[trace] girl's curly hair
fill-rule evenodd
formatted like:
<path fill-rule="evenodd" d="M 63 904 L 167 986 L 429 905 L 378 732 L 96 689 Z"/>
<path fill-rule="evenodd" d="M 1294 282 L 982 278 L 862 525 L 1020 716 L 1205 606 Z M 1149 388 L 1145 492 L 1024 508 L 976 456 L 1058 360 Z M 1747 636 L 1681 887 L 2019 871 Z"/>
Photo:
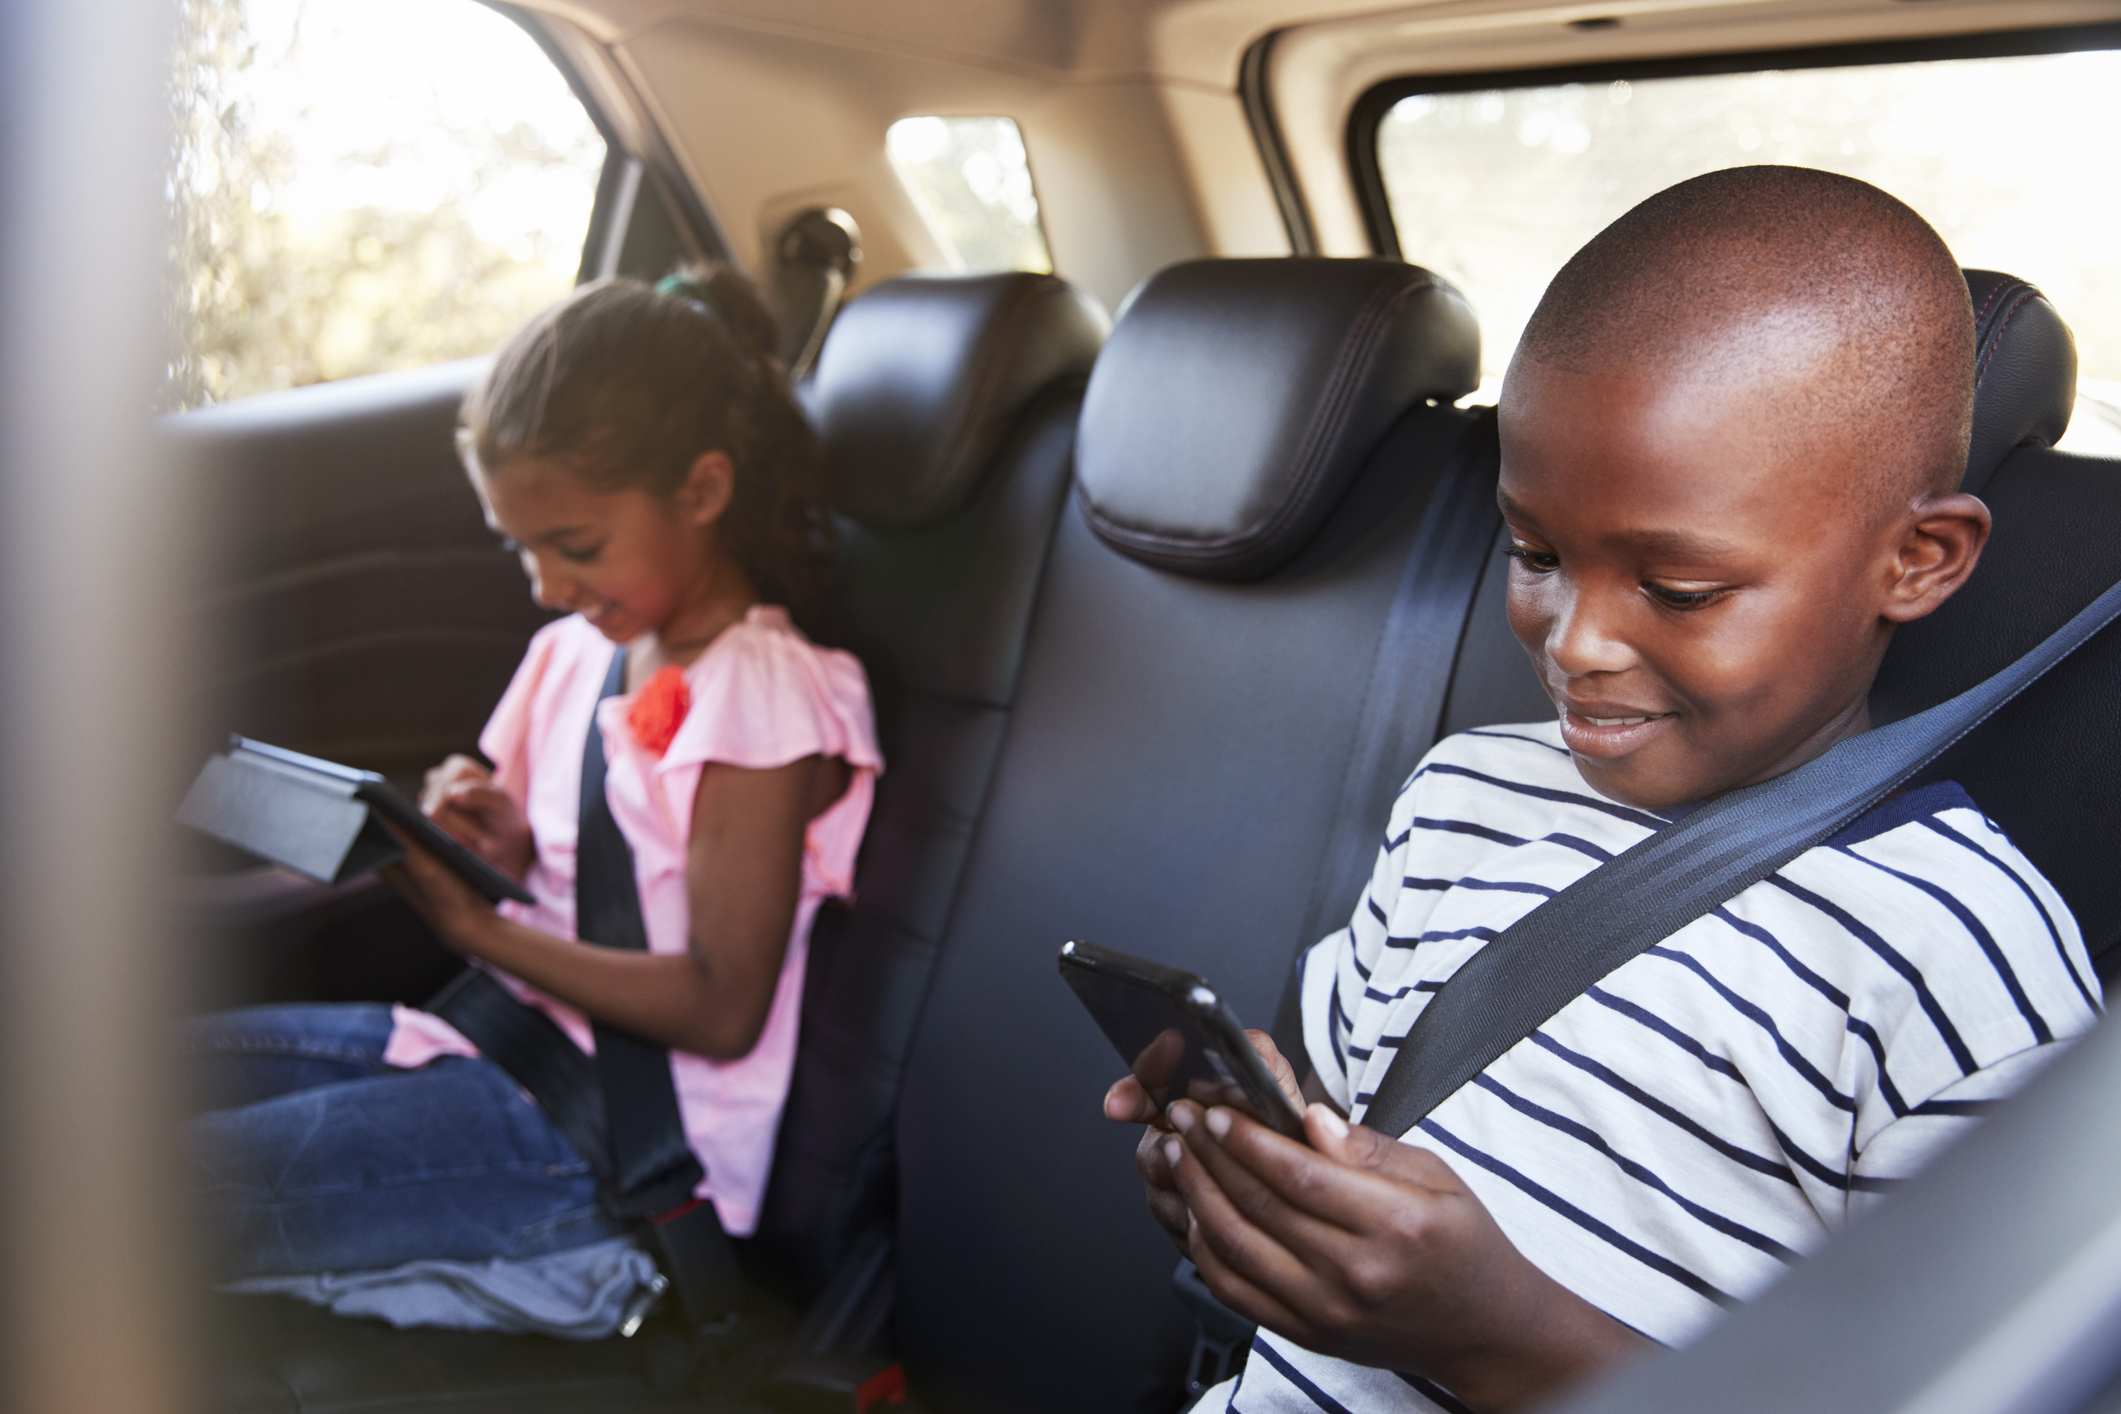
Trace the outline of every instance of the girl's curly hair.
<path fill-rule="evenodd" d="M 502 348 L 486 381 L 466 396 L 460 416 L 459 449 L 469 469 L 503 470 L 513 460 L 557 462 L 597 489 L 639 488 L 658 496 L 674 495 L 701 454 L 721 450 L 735 466 L 735 492 L 718 528 L 724 544 L 763 599 L 785 605 L 799 623 L 810 624 L 823 608 L 835 546 L 833 521 L 824 506 L 819 446 L 778 361 L 776 322 L 748 280 L 727 266 L 709 266 L 674 276 L 655 286 L 627 278 L 597 280 L 531 320 Z"/>

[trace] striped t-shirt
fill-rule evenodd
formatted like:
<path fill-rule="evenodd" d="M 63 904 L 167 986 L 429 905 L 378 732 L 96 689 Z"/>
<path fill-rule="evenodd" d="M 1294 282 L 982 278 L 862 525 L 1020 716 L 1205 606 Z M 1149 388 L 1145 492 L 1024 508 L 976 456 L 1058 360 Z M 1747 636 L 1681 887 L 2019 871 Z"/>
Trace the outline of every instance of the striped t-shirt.
<path fill-rule="evenodd" d="M 1753 1297 L 1871 1196 L 1891 1191 L 2096 1016 L 2100 991 L 2065 902 L 1955 783 L 1902 794 L 1606 977 L 1445 1101 L 1403 1139 L 1441 1155 L 1530 1262 L 1591 1304 L 1659 1343 L 1685 1342 L 1726 1306 Z M 1327 1090 L 1356 1120 L 1428 1000 L 1472 954 L 1522 914 L 1670 820 L 1602 798 L 1583 783 L 1552 722 L 1465 732 L 1437 745 L 1398 796 L 1373 877 L 1349 925 L 1307 952 L 1301 978 L 1307 1051 Z M 1457 1409 L 1448 1393 L 1414 1375 L 1353 1366 L 1263 1331 L 1227 1406 L 1245 1413 Z"/>

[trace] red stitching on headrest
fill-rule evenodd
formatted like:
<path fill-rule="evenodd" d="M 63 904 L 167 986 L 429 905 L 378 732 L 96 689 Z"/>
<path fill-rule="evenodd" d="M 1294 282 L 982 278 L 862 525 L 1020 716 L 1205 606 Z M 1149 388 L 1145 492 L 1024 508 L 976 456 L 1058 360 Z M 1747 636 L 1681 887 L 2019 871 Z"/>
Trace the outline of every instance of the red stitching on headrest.
<path fill-rule="evenodd" d="M 1995 298 L 2007 288 L 2014 284 L 2022 283 L 2014 278 L 2007 278 L 1995 285 L 1984 299 L 1983 303 L 1975 312 L 1977 328 L 1981 318 Z"/>
<path fill-rule="evenodd" d="M 2000 347 L 2004 331 L 2019 308 L 2039 295 L 2039 290 L 2029 288 L 2002 315 L 1991 338 L 1990 347 L 1977 370 L 1976 385 L 1977 391 L 1985 377 L 1987 369 Z"/>

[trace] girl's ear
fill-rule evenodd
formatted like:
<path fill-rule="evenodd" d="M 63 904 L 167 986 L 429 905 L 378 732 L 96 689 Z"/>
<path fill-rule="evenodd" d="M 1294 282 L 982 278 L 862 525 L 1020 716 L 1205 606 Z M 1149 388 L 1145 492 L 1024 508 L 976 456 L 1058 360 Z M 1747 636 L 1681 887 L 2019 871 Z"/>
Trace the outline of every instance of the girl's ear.
<path fill-rule="evenodd" d="M 679 516 L 695 528 L 704 529 L 714 524 L 726 511 L 733 496 L 736 473 L 732 461 L 724 451 L 712 450 L 701 454 L 692 465 L 673 499 Z"/>

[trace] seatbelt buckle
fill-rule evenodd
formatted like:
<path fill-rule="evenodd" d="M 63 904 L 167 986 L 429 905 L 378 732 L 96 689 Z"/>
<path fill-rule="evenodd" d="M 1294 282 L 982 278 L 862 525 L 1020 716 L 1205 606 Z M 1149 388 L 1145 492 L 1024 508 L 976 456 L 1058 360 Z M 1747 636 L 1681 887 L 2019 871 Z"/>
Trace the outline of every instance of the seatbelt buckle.
<path fill-rule="evenodd" d="M 669 1276 L 688 1319 L 697 1328 L 725 1327 L 734 1319 L 744 1303 L 746 1287 L 711 1200 L 694 1198 L 649 1219 L 648 1230 L 653 1235 L 663 1268 Z"/>
<path fill-rule="evenodd" d="M 1208 1390 L 1243 1369 L 1257 1328 L 1220 1302 L 1204 1282 L 1194 1264 L 1182 1258 L 1172 1276 L 1173 1289 L 1195 1320 L 1195 1338 L 1186 1369 L 1184 1408 L 1189 1409 Z"/>
<path fill-rule="evenodd" d="M 761 1392 L 768 1403 L 785 1414 L 867 1414 L 873 1410 L 904 1404 L 909 1396 L 903 1366 L 883 1355 L 835 1354 L 806 1357 L 782 1368 L 767 1381 Z"/>

